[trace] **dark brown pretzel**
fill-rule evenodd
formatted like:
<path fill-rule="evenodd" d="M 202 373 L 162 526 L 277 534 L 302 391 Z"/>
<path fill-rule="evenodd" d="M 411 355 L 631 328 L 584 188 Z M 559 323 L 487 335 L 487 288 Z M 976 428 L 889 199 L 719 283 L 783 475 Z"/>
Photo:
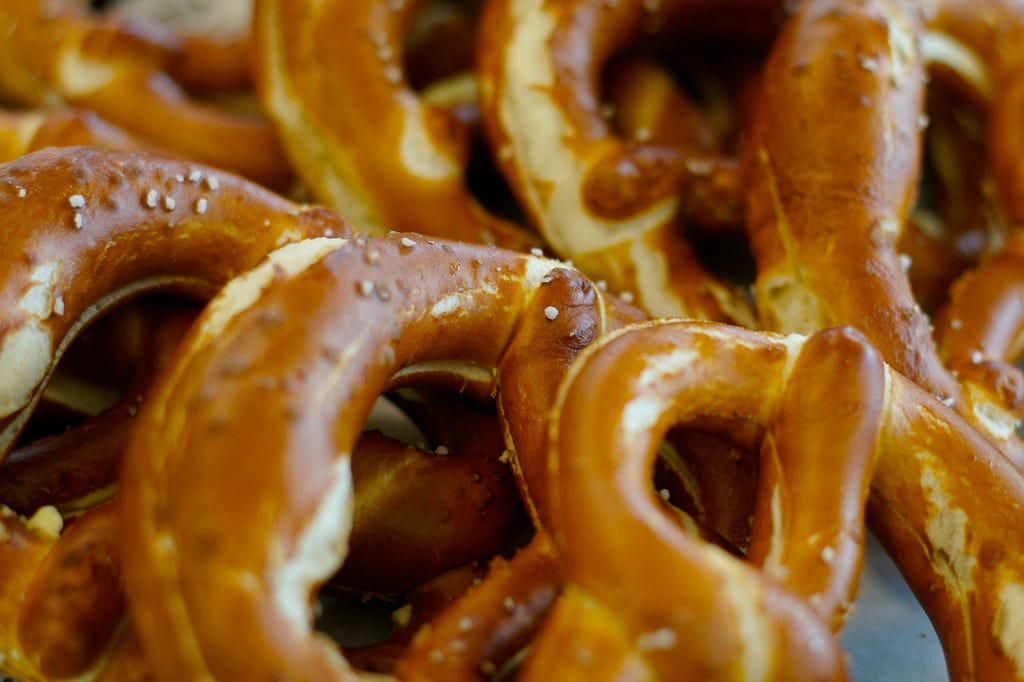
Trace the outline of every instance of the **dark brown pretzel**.
<path fill-rule="evenodd" d="M 482 109 L 489 139 L 503 174 L 553 251 L 571 259 L 593 278 L 606 280 L 611 288 L 635 297 L 638 304 L 653 315 L 702 317 L 754 325 L 754 318 L 740 294 L 705 270 L 681 234 L 679 189 L 685 184 L 715 196 L 713 186 L 720 176 L 691 173 L 686 163 L 693 160 L 699 168 L 704 158 L 683 155 L 671 147 L 618 138 L 602 114 L 598 86 L 605 63 L 619 51 L 646 37 L 698 27 L 713 34 L 722 30 L 724 17 L 729 16 L 737 34 L 758 26 L 763 34 L 773 27 L 771 17 L 782 5 L 776 2 L 715 3 L 576 0 L 554 4 L 531 0 L 500 0 L 486 4 L 479 57 Z"/>
<path fill-rule="evenodd" d="M 10 221 L 0 236 L 0 252 L 15 255 L 0 262 L 0 306 L 5 324 L 0 329 L 0 459 L 6 458 L 62 353 L 73 338 L 92 318 L 118 301 L 162 287 L 175 287 L 204 299 L 235 274 L 254 265 L 277 245 L 303 238 L 346 233 L 348 228 L 334 215 L 322 209 L 303 208 L 239 178 L 206 167 L 142 154 L 109 152 L 88 148 L 46 149 L 0 167 L 0 205 Z"/>

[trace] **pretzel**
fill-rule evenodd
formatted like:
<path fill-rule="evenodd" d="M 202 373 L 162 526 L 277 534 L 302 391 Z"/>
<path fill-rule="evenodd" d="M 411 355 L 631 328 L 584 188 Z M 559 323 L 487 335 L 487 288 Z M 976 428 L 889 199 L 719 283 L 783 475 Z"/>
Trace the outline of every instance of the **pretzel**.
<path fill-rule="evenodd" d="M 373 0 L 315 3 L 263 1 L 256 3 L 254 25 L 259 57 L 257 79 L 261 102 L 280 128 L 284 143 L 295 165 L 316 196 L 362 230 L 378 234 L 391 230 L 425 232 L 454 239 L 524 249 L 534 246 L 536 241 L 520 228 L 487 212 L 467 190 L 464 177 L 468 156 L 468 130 L 450 111 L 424 103 L 408 85 L 402 67 L 404 33 L 421 2 L 389 3 Z"/>
<path fill-rule="evenodd" d="M 159 24 L 173 33 L 177 49 L 173 59 L 167 67 L 168 73 L 189 92 L 205 95 L 215 95 L 224 91 L 241 92 L 251 90 L 253 49 L 251 37 L 251 0 L 237 0 L 201 3 L 191 2 L 154 2 L 150 0 L 118 0 L 101 4 L 103 14 L 130 23 Z"/>
<path fill-rule="evenodd" d="M 531 542 L 508 561 L 498 558 L 492 564 L 486 577 L 449 608 L 432 620 L 429 626 L 419 630 L 397 666 L 396 672 L 399 679 L 488 679 L 515 665 L 517 657 L 533 640 L 562 590 L 563 578 L 559 559 L 546 533 L 538 533 Z"/>
<path fill-rule="evenodd" d="M 997 395 L 964 390 L 940 360 L 927 316 L 916 303 L 894 246 L 910 209 L 917 183 L 925 70 L 918 42 L 925 28 L 921 13 L 902 2 L 847 2 L 843 0 L 808 0 L 787 23 L 769 59 L 748 146 L 747 164 L 750 180 L 747 205 L 748 232 L 758 271 L 755 292 L 758 310 L 768 328 L 805 333 L 832 325 L 852 324 L 864 332 L 891 366 L 950 404 L 993 438 L 1019 467 L 1024 467 L 1020 444 L 1013 435 L 1014 409 Z"/>
<path fill-rule="evenodd" d="M 155 24 L 119 21 L 113 18 L 94 15 L 85 5 L 69 0 L 7 0 L 0 4 L 0 25 L 8 36 L 0 53 L 0 91 L 6 99 L 25 106 L 51 108 L 62 103 L 96 111 L 101 117 L 125 128 L 134 135 L 192 159 L 238 173 L 279 190 L 285 188 L 293 175 L 272 125 L 260 118 L 229 112 L 192 100 L 167 73 L 181 55 L 181 45 L 174 35 Z"/>
<path fill-rule="evenodd" d="M 425 382 L 488 396 L 493 389 L 494 369 L 523 317 L 558 318 L 557 305 L 534 306 L 535 295 L 560 262 L 405 234 L 382 239 L 310 240 L 275 251 L 270 261 L 228 285 L 211 308 L 219 313 L 203 316 L 135 428 L 122 475 L 126 581 L 145 650 L 156 670 L 187 676 L 251 677 L 287 671 L 290 676 L 346 677 L 352 672 L 337 650 L 311 635 L 309 594 L 343 562 L 349 522 L 350 484 L 348 454 L 376 396 L 389 386 Z M 189 427 L 179 432 L 175 412 L 187 405 Z M 246 451 L 249 464 L 241 471 L 231 454 Z M 304 310 L 299 328 L 288 310 Z M 223 372 L 225 367 L 245 367 L 248 372 Z M 274 271 L 289 277 L 272 284 Z M 292 437 L 297 448 L 282 447 Z"/>
<path fill-rule="evenodd" d="M 953 84 L 946 84 L 937 76 L 932 76 L 926 96 L 927 127 L 924 132 L 921 186 L 923 190 L 896 243 L 911 289 L 925 312 L 932 316 L 945 303 L 952 283 L 967 270 L 976 265 L 984 253 L 997 243 L 1005 229 L 1005 221 L 991 190 L 991 176 L 986 164 L 983 118 L 971 98 Z"/>
<path fill-rule="evenodd" d="M 0 201 L 10 221 L 0 238 L 0 252 L 17 255 L 0 262 L 1 299 L 5 324 L 0 331 L 0 460 L 5 459 L 67 345 L 90 320 L 119 301 L 160 288 L 173 287 L 204 299 L 233 275 L 252 266 L 277 245 L 307 237 L 347 233 L 347 228 L 336 216 L 320 208 L 302 208 L 246 181 L 195 164 L 167 160 L 139 153 L 120 153 L 74 147 L 39 151 L 0 167 Z"/>
<path fill-rule="evenodd" d="M 17 516 L 6 507 L 0 507 L 0 522 L 6 530 L 0 537 L 0 556 L 4 564 L 0 603 L 10 630 L 0 625 L 0 671 L 27 681 L 61 679 L 89 673 L 103 679 L 145 679 L 150 669 L 138 648 L 134 630 L 125 621 L 124 597 L 120 585 L 119 545 L 116 538 L 117 504 L 112 502 L 87 511 L 60 535 L 60 515 L 51 507 L 44 507 L 32 520 Z M 364 470 L 370 469 L 393 485 L 396 494 L 418 499 L 421 513 L 434 496 L 450 493 L 460 485 L 450 476 L 457 468 L 433 462 L 410 471 L 403 453 L 407 446 L 385 440 L 379 433 L 367 432 L 359 439 L 352 457 L 357 479 L 355 506 L 362 511 L 354 516 L 351 560 L 368 576 L 384 564 L 377 551 L 384 545 L 366 539 L 393 532 L 395 528 L 424 522 L 414 512 L 392 505 L 390 497 L 380 495 Z M 417 572 L 422 580 L 439 561 L 458 562 L 461 557 L 489 557 L 506 527 L 521 517 L 501 510 L 502 502 L 488 503 L 482 519 L 479 506 L 447 501 L 446 509 L 454 512 L 454 521 L 432 531 L 433 540 L 441 539 L 443 547 L 426 547 L 426 540 L 416 539 L 423 547 L 405 548 L 412 566 L 404 566 L 405 581 Z M 464 546 L 454 548 L 453 536 L 460 527 L 459 519 L 480 526 L 479 532 L 494 531 L 495 540 L 468 539 Z M 386 575 L 376 574 L 373 587 L 395 587 Z M 500 488 L 487 482 L 477 486 L 499 492 Z M 351 586 L 355 570 L 342 575 Z M 126 675 L 124 668 L 138 669 L 140 673 Z M 396 575 L 396 567 L 390 566 L 390 576 Z M 464 452 L 454 458 L 470 459 Z"/>
<path fill-rule="evenodd" d="M 485 128 L 500 167 L 519 200 L 553 251 L 576 262 L 592 278 L 606 280 L 611 289 L 629 293 L 649 313 L 660 316 L 689 316 L 732 321 L 753 327 L 755 320 L 742 297 L 733 287 L 710 276 L 681 235 L 679 190 L 684 182 L 694 186 L 689 193 L 715 192 L 700 185 L 705 180 L 712 186 L 718 175 L 705 176 L 706 163 L 698 156 L 683 156 L 670 147 L 629 142 L 615 136 L 601 114 L 600 97 L 596 90 L 602 68 L 611 56 L 647 34 L 695 24 L 714 33 L 730 15 L 739 34 L 750 26 L 774 26 L 771 17 L 781 4 L 767 1 L 738 3 L 733 7 L 706 3 L 581 0 L 554 5 L 528 0 L 502 0 L 486 5 L 481 32 L 479 68 Z"/>
<path fill-rule="evenodd" d="M 564 382 L 554 409 L 551 448 L 553 535 L 565 558 L 571 604 L 551 617 L 539 642 L 555 642 L 551 651 L 537 650 L 535 668 L 551 674 L 551 666 L 574 661 L 563 654 L 570 641 L 585 647 L 588 632 L 573 632 L 570 616 L 582 609 L 609 621 L 591 636 L 612 638 L 589 649 L 603 666 L 636 666 L 665 672 L 717 660 L 726 672 L 739 675 L 737 656 L 720 656 L 719 641 L 729 638 L 704 613 L 754 609 L 743 631 L 758 636 L 746 640 L 742 662 L 763 673 L 780 664 L 779 632 L 769 619 L 774 607 L 760 605 L 755 582 L 666 523 L 648 477 L 659 440 L 668 427 L 700 415 L 755 421 L 770 429 L 763 457 L 758 508 L 748 559 L 808 599 L 820 614 L 841 612 L 859 569 L 865 487 L 870 478 L 869 522 L 922 603 L 940 635 L 953 679 L 1015 679 L 1024 673 L 1024 650 L 1012 614 L 1024 575 L 1019 534 L 1013 531 L 1024 505 L 1024 479 L 989 442 L 951 410 L 887 366 L 862 335 L 849 328 L 821 331 L 810 337 L 781 336 L 704 323 L 664 321 L 608 335 L 589 346 Z M 724 589 L 741 589 L 747 598 L 707 604 L 706 611 L 673 614 L 670 605 L 684 603 L 696 611 L 700 597 L 669 594 L 667 586 L 694 594 L 721 595 Z M 695 574 L 680 580 L 683 561 L 723 572 L 736 588 L 699 587 Z M 638 656 L 632 645 L 644 633 L 661 633 L 664 644 Z M 653 566 L 667 572 L 664 581 L 638 575 Z M 801 484 L 824 473 L 836 478 L 830 483 Z M 602 652 L 619 652 L 623 659 L 605 659 Z M 600 406 L 583 395 L 605 396 Z"/>

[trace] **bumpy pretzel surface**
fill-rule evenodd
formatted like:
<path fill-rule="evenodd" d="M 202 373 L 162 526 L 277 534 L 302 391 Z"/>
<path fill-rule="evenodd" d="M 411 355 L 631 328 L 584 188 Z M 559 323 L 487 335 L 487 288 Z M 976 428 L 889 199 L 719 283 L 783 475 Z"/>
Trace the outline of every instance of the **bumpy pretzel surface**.
<path fill-rule="evenodd" d="M 344 677 L 354 674 L 336 649 L 310 631 L 310 591 L 333 572 L 345 555 L 351 487 L 348 454 L 376 396 L 390 384 L 425 380 L 488 394 L 494 380 L 494 369 L 523 315 L 557 319 L 559 308 L 531 303 L 559 262 L 406 234 L 383 239 L 309 240 L 276 251 L 268 263 L 228 285 L 193 332 L 173 370 L 138 422 L 123 474 L 127 579 L 132 599 L 149 605 L 135 614 L 146 649 L 158 670 L 193 676 L 249 677 L 274 672 L 298 676 Z M 192 510 L 230 500 L 217 514 L 197 517 Z M 251 463 L 241 470 L 231 453 L 247 453 Z M 286 286 L 274 286 L 274 272 L 290 273 Z M 178 408 L 189 410 L 189 426 L 173 416 Z M 305 309 L 300 327 L 290 311 Z M 243 420 L 226 406 L 242 407 Z M 174 481 L 190 481 L 180 490 Z"/>

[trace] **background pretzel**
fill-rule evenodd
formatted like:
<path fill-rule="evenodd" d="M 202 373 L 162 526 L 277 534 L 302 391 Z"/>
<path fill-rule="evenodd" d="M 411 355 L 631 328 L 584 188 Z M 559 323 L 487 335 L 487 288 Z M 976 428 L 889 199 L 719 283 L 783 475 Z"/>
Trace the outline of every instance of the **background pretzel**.
<path fill-rule="evenodd" d="M 304 209 L 241 179 L 199 165 L 138 154 L 73 147 L 40 151 L 0 167 L 0 205 L 12 220 L 0 236 L 0 252 L 23 256 L 0 262 L 0 303 L 6 324 L 0 331 L 0 452 L 5 459 L 66 346 L 90 319 L 120 300 L 162 287 L 173 287 L 204 299 L 234 274 L 250 267 L 276 246 L 289 241 L 328 234 L 344 234 L 348 229 L 336 216 L 322 209 Z"/>
<path fill-rule="evenodd" d="M 748 231 L 758 270 L 755 292 L 758 309 L 769 329 L 806 332 L 837 324 L 855 324 L 879 349 L 888 363 L 938 397 L 946 401 L 994 438 L 1018 466 L 1024 466 L 1018 440 L 1012 435 L 1013 407 L 997 394 L 966 393 L 939 359 L 929 320 L 914 298 L 895 246 L 914 199 L 918 175 L 925 72 L 918 39 L 924 29 L 922 14 L 902 2 L 846 2 L 842 0 L 808 0 L 785 26 L 767 64 L 747 155 L 750 184 L 747 207 Z"/>
<path fill-rule="evenodd" d="M 518 227 L 487 212 L 469 192 L 464 175 L 469 158 L 469 129 L 447 109 L 423 102 L 407 82 L 403 67 L 405 36 L 422 0 L 388 4 L 373 0 L 349 0 L 323 3 L 259 0 L 255 12 L 256 39 L 259 46 L 259 83 L 261 100 L 280 127 L 287 148 L 306 182 L 320 198 L 361 229 L 375 234 L 393 230 L 422 232 L 471 242 L 492 243 L 522 250 L 534 245 L 534 240 Z"/>
<path fill-rule="evenodd" d="M 613 290 L 628 292 L 649 314 L 730 320 L 753 327 L 754 319 L 738 292 L 708 274 L 680 233 L 680 183 L 700 184 L 702 177 L 687 172 L 687 161 L 698 162 L 700 157 L 687 157 L 668 147 L 626 141 L 615 136 L 601 113 L 598 87 L 605 62 L 639 38 L 700 26 L 704 35 L 716 35 L 728 15 L 735 35 L 749 36 L 752 26 L 766 32 L 780 3 L 767 2 L 737 3 L 732 12 L 723 4 L 696 3 L 582 0 L 555 5 L 531 0 L 502 0 L 486 4 L 479 55 L 481 98 L 488 137 L 500 167 L 519 200 L 552 249 L 575 262 L 594 279 L 605 279 Z"/>
<path fill-rule="evenodd" d="M 16 516 L 8 508 L 0 507 L 0 521 L 4 530 L 0 543 L 3 576 L 0 598 L 5 616 L 0 632 L 0 671 L 26 681 L 74 678 L 86 674 L 97 675 L 110 668 L 132 666 L 139 663 L 140 653 L 123 640 L 132 638 L 124 629 L 124 599 L 117 570 L 116 505 L 107 503 L 73 522 L 61 536 L 60 515 L 52 508 L 45 508 L 30 520 Z M 48 516 L 52 516 L 50 524 L 43 520 Z M 139 679 L 127 676 L 120 679 Z"/>
<path fill-rule="evenodd" d="M 238 173 L 277 189 L 285 188 L 293 175 L 271 124 L 257 116 L 232 112 L 192 100 L 168 74 L 168 68 L 176 62 L 181 47 L 173 34 L 152 23 L 125 22 L 97 15 L 81 3 L 70 0 L 8 0 L 0 4 L 0 24 L 9 36 L 0 50 L 0 92 L 8 100 L 24 106 L 50 108 L 63 103 L 94 110 L 103 118 L 122 126 L 139 137 L 203 163 Z"/>

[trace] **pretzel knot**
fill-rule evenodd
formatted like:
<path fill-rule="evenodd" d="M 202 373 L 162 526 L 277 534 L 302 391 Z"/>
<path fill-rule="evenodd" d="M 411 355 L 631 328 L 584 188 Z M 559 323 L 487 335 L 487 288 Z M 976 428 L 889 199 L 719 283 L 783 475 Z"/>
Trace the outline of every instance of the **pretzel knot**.
<path fill-rule="evenodd" d="M 937 77 L 957 73 L 958 83 L 986 105 L 992 142 L 989 161 L 1003 208 L 1017 223 L 1016 192 L 1021 170 L 1018 107 L 1011 117 L 1007 108 L 1019 101 L 1024 61 L 1020 47 L 1024 29 L 1024 13 L 1017 4 L 995 0 L 979 4 L 939 0 L 921 6 L 900 1 L 805 0 L 784 27 L 766 64 L 761 93 L 754 112 L 746 161 L 750 182 L 747 195 L 748 231 L 758 270 L 755 292 L 758 311 L 769 329 L 807 333 L 833 325 L 852 325 L 863 331 L 891 366 L 949 404 L 990 437 L 1018 467 L 1024 469 L 1024 450 L 1013 429 L 1020 415 L 1019 387 L 1024 380 L 1010 365 L 1002 365 L 986 379 L 964 375 L 961 382 L 940 359 L 928 317 L 914 299 L 897 246 L 918 185 L 926 69 L 931 65 Z M 1012 344 L 995 344 L 990 353 L 984 344 L 998 325 L 1005 298 L 989 289 L 985 299 L 960 299 L 943 317 L 954 330 L 941 330 L 958 349 L 971 348 L 985 361 L 1013 360 L 992 353 L 1018 351 Z M 965 369 L 961 351 L 952 351 L 955 370 Z M 985 276 L 1002 280 L 1005 293 L 1013 290 L 1004 274 Z"/>
<path fill-rule="evenodd" d="M 526 231 L 484 209 L 466 187 L 466 169 L 469 159 L 469 129 L 452 110 L 426 101 L 409 85 L 403 65 L 405 36 L 422 1 L 383 3 L 372 0 L 348 0 L 328 2 L 286 2 L 262 0 L 256 4 L 255 25 L 260 58 L 258 84 L 262 102 L 278 124 L 297 169 L 318 197 L 363 231 L 380 234 L 389 230 L 414 231 L 475 243 L 491 243 L 523 251 L 535 244 Z"/>
<path fill-rule="evenodd" d="M 861 557 L 863 500 L 868 493 L 872 529 L 879 535 L 937 627 L 954 678 L 1013 679 L 1024 671 L 1024 652 L 1011 614 L 1024 586 L 1024 567 L 1017 549 L 1022 536 L 1005 530 L 1024 503 L 1024 480 L 988 442 L 942 404 L 884 365 L 876 351 L 855 330 L 833 329 L 806 337 L 785 337 L 696 322 L 663 322 L 635 327 L 600 339 L 583 352 L 560 391 L 551 426 L 551 531 L 566 560 L 567 596 L 542 631 L 528 671 L 568 670 L 566 678 L 601 669 L 642 671 L 667 679 L 683 670 L 702 679 L 762 679 L 785 671 L 810 680 L 841 675 L 841 665 L 822 621 L 813 617 L 794 593 L 837 628 L 855 588 Z M 693 538 L 672 522 L 649 481 L 658 446 L 669 427 L 707 416 L 759 423 L 765 430 L 756 513 L 747 561 L 762 568 L 761 574 Z"/>

